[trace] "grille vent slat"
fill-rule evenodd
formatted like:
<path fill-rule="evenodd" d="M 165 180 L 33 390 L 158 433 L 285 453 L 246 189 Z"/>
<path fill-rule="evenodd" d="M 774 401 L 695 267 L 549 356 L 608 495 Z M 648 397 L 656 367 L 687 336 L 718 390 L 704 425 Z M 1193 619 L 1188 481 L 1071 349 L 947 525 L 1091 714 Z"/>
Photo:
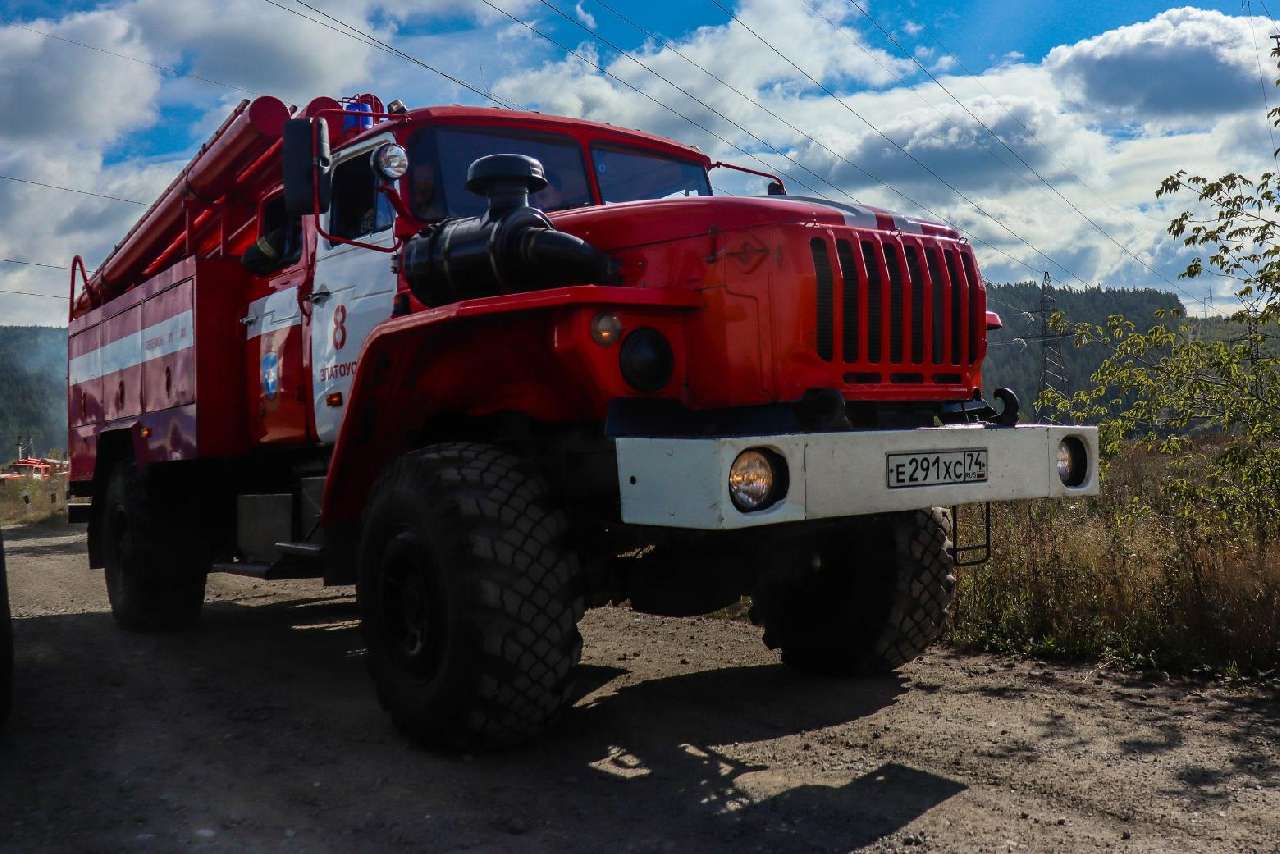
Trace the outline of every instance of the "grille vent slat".
<path fill-rule="evenodd" d="M 968 357 L 972 362 L 976 357 L 979 338 L 979 330 L 985 326 L 985 313 L 983 308 L 980 304 L 980 295 L 976 273 L 972 259 L 968 254 L 962 252 L 961 257 L 968 285 L 969 326 L 968 333 Z"/>
<path fill-rule="evenodd" d="M 870 362 L 877 363 L 881 361 L 882 331 L 882 308 L 883 280 L 875 246 L 871 241 L 862 241 L 861 245 L 865 267 L 868 275 L 867 296 L 867 357 Z"/>
<path fill-rule="evenodd" d="M 834 341 L 833 273 L 826 242 L 819 238 L 813 238 L 810 244 L 816 274 L 817 288 L 816 298 L 817 314 L 817 323 L 816 330 L 818 356 L 824 360 L 829 361 L 833 359 Z"/>
<path fill-rule="evenodd" d="M 918 364 L 924 362 L 924 303 L 925 289 L 918 251 L 914 246 L 908 245 L 904 247 L 911 284 L 910 305 L 910 339 L 911 361 Z"/>
<path fill-rule="evenodd" d="M 901 362 L 903 358 L 903 324 L 904 283 L 897 254 L 892 244 L 884 244 L 884 253 L 889 281 L 889 308 L 890 320 L 889 359 L 893 362 Z"/>
<path fill-rule="evenodd" d="M 931 282 L 931 314 L 932 318 L 931 351 L 931 363 L 942 364 L 944 357 L 944 339 L 946 328 L 946 314 L 947 306 L 944 296 L 944 282 L 940 252 L 935 246 L 925 250 Z"/>
<path fill-rule="evenodd" d="M 842 331 L 843 335 L 842 348 L 844 361 L 853 362 L 858 360 L 860 353 L 859 275 L 850 241 L 841 239 L 836 242 L 837 256 L 842 272 Z"/>
<path fill-rule="evenodd" d="M 952 341 L 951 360 L 953 364 L 960 364 L 962 360 L 963 325 L 962 320 L 962 306 L 966 297 L 966 282 L 959 275 L 955 251 L 946 251 L 945 256 L 948 273 L 952 284 L 951 299 L 951 317 Z"/>

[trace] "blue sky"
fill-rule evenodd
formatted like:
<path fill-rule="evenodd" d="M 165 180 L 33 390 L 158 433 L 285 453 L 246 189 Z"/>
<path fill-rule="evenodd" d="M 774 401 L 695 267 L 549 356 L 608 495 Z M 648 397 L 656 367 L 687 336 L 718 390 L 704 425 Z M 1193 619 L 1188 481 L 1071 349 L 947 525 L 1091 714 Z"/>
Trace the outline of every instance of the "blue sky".
<path fill-rule="evenodd" d="M 875 24 L 844 0 L 309 0 L 310 5 L 517 104 L 665 133 L 729 159 L 787 171 L 827 195 L 947 218 L 972 236 L 989 279 L 1027 279 L 1046 268 L 1062 282 L 1175 287 L 1189 301 L 1207 294 L 1207 286 L 1174 279 L 1190 256 L 1162 232 L 1179 201 L 1153 200 L 1159 179 L 1180 167 L 1208 174 L 1261 171 L 1271 158 L 1259 73 L 1275 28 L 1259 0 L 1174 6 L 1156 2 L 863 1 Z M 8 0 L 0 14 L 0 105 L 25 121 L 0 123 L 0 175 L 150 202 L 243 92 L 270 92 L 293 102 L 369 90 L 417 104 L 479 101 L 474 95 L 406 62 L 299 16 L 317 17 L 298 0 L 111 0 L 99 3 Z M 0 179 L 0 257 L 63 266 L 77 251 L 96 264 L 136 218 L 139 207 Z M 59 294 L 66 283 L 58 270 L 0 262 L 0 289 Z M 56 301 L 0 293 L 0 322 L 58 322 L 63 309 Z M 805 71 L 801 75 L 724 14 L 726 5 Z M 684 60 L 690 57 L 787 121 L 782 125 Z M 632 85 L 730 141 L 729 148 L 629 89 Z M 607 46 L 618 45 L 699 98 L 692 101 Z M 609 9 L 613 7 L 664 40 L 650 43 Z M 914 64 L 927 66 L 961 102 L 956 104 Z M 811 83 L 810 75 L 844 99 L 847 110 Z M 545 32 L 563 47 L 538 39 L 522 22 Z"/>

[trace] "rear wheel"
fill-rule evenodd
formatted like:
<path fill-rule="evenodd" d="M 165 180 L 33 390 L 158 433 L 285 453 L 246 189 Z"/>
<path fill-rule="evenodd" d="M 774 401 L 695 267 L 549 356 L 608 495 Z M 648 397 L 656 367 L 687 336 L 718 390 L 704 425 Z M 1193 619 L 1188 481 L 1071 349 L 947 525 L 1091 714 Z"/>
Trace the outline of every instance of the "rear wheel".
<path fill-rule="evenodd" d="M 369 669 L 381 702 L 401 730 L 423 744 L 454 749 L 505 746 L 533 737 L 556 716 L 569 699 L 572 673 L 581 655 L 581 639 L 576 625 L 584 610 L 577 560 L 564 544 L 568 526 L 564 514 L 552 507 L 545 482 L 511 454 L 488 445 L 458 443 L 437 445 L 404 455 L 382 476 L 367 507 L 360 551 L 358 594 Z"/>
<path fill-rule="evenodd" d="M 120 463 L 112 473 L 106 489 L 101 524 L 107 594 L 115 620 L 124 628 L 136 631 L 169 631 L 189 628 L 198 622 L 204 598 L 206 575 L 198 551 L 183 533 L 194 521 L 183 517 L 183 508 L 191 505 L 178 494 L 168 494 L 143 478 L 131 462 Z"/>
<path fill-rule="evenodd" d="M 940 508 L 852 520 L 848 528 L 821 542 L 814 570 L 763 584 L 754 597 L 752 619 L 765 627 L 765 644 L 781 651 L 784 663 L 801 669 L 837 673 L 880 673 L 892 671 L 916 657 L 941 635 L 947 610 L 955 595 L 954 559 L 950 552 L 949 513 Z"/>
<path fill-rule="evenodd" d="M 10 610 L 4 554 L 3 539 L 0 535 L 0 725 L 7 719 L 11 710 L 13 677 L 13 641 Z"/>

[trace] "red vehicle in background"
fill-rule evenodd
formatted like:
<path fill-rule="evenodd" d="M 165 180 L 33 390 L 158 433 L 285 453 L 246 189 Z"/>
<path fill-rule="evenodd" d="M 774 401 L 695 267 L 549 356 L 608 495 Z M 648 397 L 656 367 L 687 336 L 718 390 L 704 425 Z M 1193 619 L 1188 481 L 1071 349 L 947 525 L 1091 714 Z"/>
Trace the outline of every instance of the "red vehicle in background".
<path fill-rule="evenodd" d="M 470 106 L 408 110 L 368 95 L 342 102 L 320 97 L 298 112 L 267 96 L 241 104 L 88 280 L 74 262 L 69 350 L 71 494 L 87 497 L 91 565 L 104 568 L 113 614 L 128 629 L 175 629 L 198 620 L 208 571 L 356 583 L 369 667 L 381 700 L 401 729 L 426 743 L 449 746 L 510 744 L 538 732 L 565 705 L 582 646 L 576 623 L 588 605 L 627 600 L 638 610 L 674 615 L 709 613 L 750 594 L 767 643 L 798 667 L 850 673 L 894 669 L 937 637 L 966 551 L 944 506 L 1097 493 L 1097 439 L 1093 428 L 1017 424 L 1016 399 L 1003 391 L 1000 413 L 982 399 L 980 369 L 993 323 L 972 249 L 951 228 L 875 209 L 786 195 L 779 180 L 760 198 L 713 196 L 707 155 L 669 140 L 600 123 Z"/>
<path fill-rule="evenodd" d="M 19 459 L 10 464 L 7 471 L 0 472 L 0 480 L 23 479 L 50 480 L 54 475 L 67 473 L 68 469 L 68 464 L 60 460 L 28 457 Z"/>

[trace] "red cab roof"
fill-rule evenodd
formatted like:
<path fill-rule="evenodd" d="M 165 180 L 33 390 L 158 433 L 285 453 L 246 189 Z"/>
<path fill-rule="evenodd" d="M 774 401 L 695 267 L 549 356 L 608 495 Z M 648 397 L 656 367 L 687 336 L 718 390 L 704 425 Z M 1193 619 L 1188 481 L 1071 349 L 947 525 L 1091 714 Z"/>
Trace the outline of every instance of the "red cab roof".
<path fill-rule="evenodd" d="M 527 111 L 452 105 L 428 107 L 412 110 L 408 114 L 409 121 L 425 121 L 434 123 L 485 124 L 564 133 L 583 141 L 603 141 L 636 146 L 662 152 L 672 156 L 699 162 L 706 166 L 710 165 L 710 158 L 696 147 L 685 145 L 670 139 L 641 131 L 599 122 Z M 372 131 L 384 126 L 374 125 Z"/>

